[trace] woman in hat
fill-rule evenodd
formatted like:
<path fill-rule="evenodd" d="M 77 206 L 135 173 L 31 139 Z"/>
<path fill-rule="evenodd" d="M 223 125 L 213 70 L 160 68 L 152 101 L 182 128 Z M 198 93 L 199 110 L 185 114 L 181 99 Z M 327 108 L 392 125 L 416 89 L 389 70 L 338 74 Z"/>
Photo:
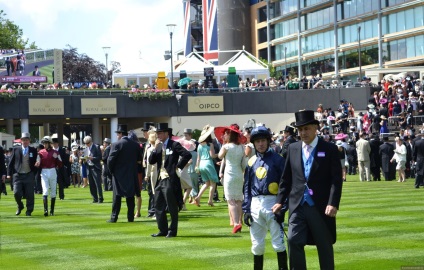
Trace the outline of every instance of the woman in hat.
<path fill-rule="evenodd" d="M 72 153 L 70 156 L 69 161 L 71 164 L 71 178 L 75 189 L 76 185 L 77 183 L 79 188 L 81 183 L 80 172 L 80 166 L 79 159 L 78 146 L 72 146 Z"/>
<path fill-rule="evenodd" d="M 197 167 L 202 179 L 205 183 L 201 188 L 197 196 L 194 201 L 197 206 L 200 206 L 200 199 L 203 193 L 209 188 L 209 194 L 208 205 L 213 207 L 213 198 L 216 187 L 216 185 L 219 181 L 218 176 L 216 172 L 213 160 L 217 156 L 215 152 L 212 140 L 212 134 L 215 128 L 207 124 L 203 129 L 199 138 L 198 154 L 197 159 Z"/>
<path fill-rule="evenodd" d="M 156 128 L 154 126 L 150 126 L 149 130 L 147 132 L 148 143 L 146 143 L 146 148 L 144 152 L 143 162 L 143 166 L 145 169 L 145 183 L 150 181 L 149 185 L 151 188 L 151 192 L 149 191 L 148 217 L 154 217 L 154 200 L 155 188 L 157 181 L 158 177 L 157 173 L 157 163 L 151 164 L 148 161 L 151 154 L 155 147 L 154 148 L 157 138 Z"/>
<path fill-rule="evenodd" d="M 395 153 L 390 161 L 392 164 L 394 160 L 398 164 L 396 165 L 396 169 L 398 172 L 399 178 L 398 182 L 405 182 L 406 180 L 405 174 L 407 150 L 406 147 L 400 137 L 396 137 L 395 140 L 396 144 L 396 148 L 394 149 L 394 153 Z"/>
<path fill-rule="evenodd" d="M 224 177 L 224 189 L 225 197 L 227 201 L 230 213 L 230 223 L 234 225 L 232 232 L 234 233 L 241 232 L 242 226 L 241 222 L 242 214 L 243 188 L 243 177 L 245 166 L 244 148 L 243 145 L 246 141 L 246 137 L 243 136 L 237 124 L 233 124 L 228 127 L 217 127 L 215 130 L 215 136 L 223 139 L 223 145 L 218 155 L 219 159 L 224 159 L 225 167 L 223 175 Z"/>

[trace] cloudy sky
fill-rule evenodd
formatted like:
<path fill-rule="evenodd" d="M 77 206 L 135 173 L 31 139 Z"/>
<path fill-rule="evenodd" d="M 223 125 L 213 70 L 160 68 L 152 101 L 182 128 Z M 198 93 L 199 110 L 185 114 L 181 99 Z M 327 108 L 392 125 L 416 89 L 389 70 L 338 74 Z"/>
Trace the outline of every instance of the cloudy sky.
<path fill-rule="evenodd" d="M 107 46 L 111 47 L 109 54 L 108 61 L 117 61 L 121 63 L 122 72 L 140 72 L 164 70 L 168 72 L 170 68 L 170 62 L 164 60 L 163 55 L 165 51 L 170 49 L 170 39 L 166 25 L 172 23 L 177 25 L 173 37 L 173 51 L 183 49 L 184 44 L 183 33 L 183 5 L 182 0 L 92 0 L 0 0 L 0 8 L 7 14 L 6 18 L 11 20 L 23 30 L 24 35 L 31 42 L 35 42 L 38 47 L 45 49 L 57 48 L 62 50 L 68 44 L 78 49 L 78 53 L 84 53 L 93 59 L 105 63 L 105 55 L 102 47 Z"/>

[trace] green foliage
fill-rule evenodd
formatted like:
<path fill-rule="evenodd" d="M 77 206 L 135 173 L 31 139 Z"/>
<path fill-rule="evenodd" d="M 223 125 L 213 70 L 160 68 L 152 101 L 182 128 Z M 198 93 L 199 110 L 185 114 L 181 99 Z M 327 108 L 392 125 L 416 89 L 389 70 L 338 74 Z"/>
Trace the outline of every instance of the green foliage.
<path fill-rule="evenodd" d="M 147 192 L 143 191 L 142 217 L 136 219 L 134 223 L 126 223 L 126 208 L 124 199 L 118 222 L 114 224 L 105 223 L 110 216 L 112 192 L 104 192 L 105 204 L 92 204 L 88 188 L 65 188 L 65 200 L 56 202 L 55 217 L 43 217 L 42 195 L 35 195 L 35 210 L 32 217 L 25 217 L 25 211 L 19 216 L 15 216 L 16 206 L 12 191 L 7 183 L 8 196 L 2 195 L 0 202 L 1 250 L 1 268 L 26 270 L 43 269 L 188 269 L 238 270 L 253 268 L 253 257 L 250 250 L 251 244 L 249 229 L 244 225 L 241 234 L 232 235 L 229 223 L 227 204 L 223 202 L 211 207 L 207 207 L 207 194 L 203 195 L 200 208 L 188 203 L 188 211 L 180 211 L 178 237 L 172 239 L 160 238 L 153 238 L 149 235 L 158 231 L 156 221 L 146 217 Z M 409 179 L 406 183 L 388 182 L 359 182 L 357 175 L 349 177 L 344 184 L 342 199 L 337 217 L 338 238 L 334 247 L 336 269 L 349 270 L 401 269 L 401 266 L 423 266 L 424 236 L 421 225 L 424 218 L 424 208 L 421 203 L 424 190 L 413 188 L 413 179 Z M 277 269 L 277 259 L 267 235 L 263 269 Z M 320 269 L 316 248 L 308 245 L 306 251 L 308 269 Z M 222 186 L 218 193 L 222 195 Z"/>
<path fill-rule="evenodd" d="M 7 15 L 3 10 L 0 10 L 0 48 L 5 49 L 24 49 L 28 42 L 28 39 L 24 40 L 22 37 L 23 33 L 22 29 L 12 21 L 4 17 Z"/>
<path fill-rule="evenodd" d="M 282 74 L 277 74 L 280 72 L 277 72 L 276 68 L 271 64 L 273 63 L 268 63 L 268 61 L 266 59 L 260 58 L 261 61 L 265 63 L 268 67 L 270 75 L 270 77 L 278 78 L 279 77 L 278 75 L 282 76 L 280 75 Z"/>

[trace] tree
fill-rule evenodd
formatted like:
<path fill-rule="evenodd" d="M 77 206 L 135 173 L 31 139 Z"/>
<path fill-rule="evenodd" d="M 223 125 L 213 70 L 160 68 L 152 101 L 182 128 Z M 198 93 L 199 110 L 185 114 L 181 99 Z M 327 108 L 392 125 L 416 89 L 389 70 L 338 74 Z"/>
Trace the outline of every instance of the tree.
<path fill-rule="evenodd" d="M 24 49 L 28 42 L 28 39 L 24 40 L 22 37 L 23 35 L 23 31 L 18 26 L 8 19 L 4 18 L 7 14 L 2 10 L 0 10 L 0 48 L 3 49 Z M 31 44 L 34 45 L 36 44 Z"/>
<path fill-rule="evenodd" d="M 102 82 L 106 81 L 106 69 L 105 65 L 91 58 L 85 54 L 79 54 L 77 49 L 68 44 L 67 48 L 63 49 L 63 77 L 65 81 L 74 82 Z M 112 70 L 116 69 L 115 73 L 120 71 L 120 66 L 119 62 L 112 62 Z"/>

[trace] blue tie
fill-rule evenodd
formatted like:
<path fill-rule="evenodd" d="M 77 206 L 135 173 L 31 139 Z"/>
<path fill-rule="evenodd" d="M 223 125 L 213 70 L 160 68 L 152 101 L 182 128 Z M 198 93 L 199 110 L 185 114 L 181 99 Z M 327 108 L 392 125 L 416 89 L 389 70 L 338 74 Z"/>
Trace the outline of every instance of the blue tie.
<path fill-rule="evenodd" d="M 28 148 L 24 148 L 23 153 L 24 157 L 27 153 L 28 151 Z"/>

